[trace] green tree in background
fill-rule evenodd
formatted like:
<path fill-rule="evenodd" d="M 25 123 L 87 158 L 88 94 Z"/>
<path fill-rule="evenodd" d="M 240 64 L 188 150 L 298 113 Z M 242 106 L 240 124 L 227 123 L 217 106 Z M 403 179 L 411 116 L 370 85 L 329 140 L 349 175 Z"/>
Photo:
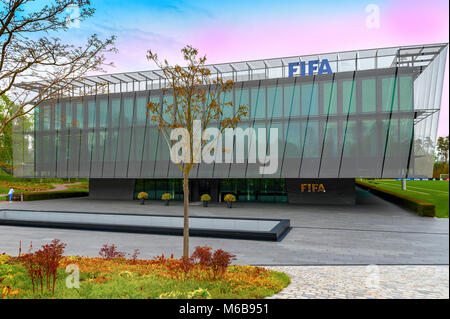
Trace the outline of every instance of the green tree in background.
<path fill-rule="evenodd" d="M 6 126 L 4 130 L 0 135 L 0 170 L 8 174 L 12 174 L 13 168 L 13 149 L 14 145 L 13 132 L 13 128 L 14 122 L 9 122 Z M 0 123 L 1 123 L 12 115 L 15 109 L 14 103 L 5 95 L 0 95 Z M 31 130 L 33 125 L 33 117 L 30 115 L 26 115 L 19 119 L 23 122 L 21 127 L 25 130 Z"/>
<path fill-rule="evenodd" d="M 447 137 L 439 137 L 437 141 L 437 150 L 440 161 L 441 160 L 446 163 L 448 162 L 449 154 L 449 136 L 445 136 Z"/>

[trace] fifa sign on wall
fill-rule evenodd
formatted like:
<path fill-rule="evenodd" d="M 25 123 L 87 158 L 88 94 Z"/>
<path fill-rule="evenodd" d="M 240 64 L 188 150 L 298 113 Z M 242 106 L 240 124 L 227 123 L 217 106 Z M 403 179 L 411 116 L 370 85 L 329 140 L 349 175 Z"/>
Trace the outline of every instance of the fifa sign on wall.
<path fill-rule="evenodd" d="M 325 74 L 331 74 L 333 73 L 328 59 L 324 59 L 322 60 L 314 60 L 297 62 L 293 62 L 288 64 L 288 71 L 289 77 L 300 76 L 309 76 Z"/>

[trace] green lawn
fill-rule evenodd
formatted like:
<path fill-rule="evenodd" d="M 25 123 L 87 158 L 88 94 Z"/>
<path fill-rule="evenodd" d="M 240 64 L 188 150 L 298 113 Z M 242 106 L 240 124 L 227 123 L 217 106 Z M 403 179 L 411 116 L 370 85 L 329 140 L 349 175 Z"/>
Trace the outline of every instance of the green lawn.
<path fill-rule="evenodd" d="M 42 179 L 36 178 L 17 178 L 0 171 L 0 194 L 7 194 L 10 188 L 14 189 L 16 194 L 24 192 L 52 191 L 56 185 L 72 183 L 80 182 L 84 184 L 77 184 L 67 190 L 78 191 L 88 191 L 88 179 L 71 179 L 69 183 L 69 179 L 55 178 Z"/>
<path fill-rule="evenodd" d="M 422 201 L 434 204 L 436 208 L 436 217 L 449 218 L 449 181 L 407 181 L 407 190 L 405 191 L 401 190 L 401 181 L 393 180 L 365 180 L 363 181 L 371 183 L 381 188 L 399 193 L 404 195 L 422 200 Z"/>

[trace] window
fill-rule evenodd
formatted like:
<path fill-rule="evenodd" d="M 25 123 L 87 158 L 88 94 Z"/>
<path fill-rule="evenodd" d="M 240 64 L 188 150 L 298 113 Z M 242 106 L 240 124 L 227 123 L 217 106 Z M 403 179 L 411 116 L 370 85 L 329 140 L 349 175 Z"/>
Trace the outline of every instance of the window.
<path fill-rule="evenodd" d="M 317 115 L 318 113 L 318 85 L 316 84 L 305 84 L 301 86 L 301 112 L 302 116 Z"/>
<path fill-rule="evenodd" d="M 42 115 L 41 113 L 41 117 L 43 121 L 43 130 L 50 130 L 50 110 L 49 106 L 43 106 L 41 109 Z"/>
<path fill-rule="evenodd" d="M 74 124 L 77 127 L 81 129 L 83 128 L 83 104 L 80 102 L 76 104 L 75 108 L 76 116 L 76 120 Z"/>
<path fill-rule="evenodd" d="M 413 85 L 412 76 L 401 76 L 400 79 L 399 83 L 400 95 L 400 110 L 405 111 L 409 111 L 413 109 Z"/>
<path fill-rule="evenodd" d="M 234 113 L 232 102 L 232 92 L 221 93 L 221 102 L 223 114 L 223 118 L 232 118 Z M 227 104 L 231 102 L 231 106 Z"/>
<path fill-rule="evenodd" d="M 155 113 L 154 113 L 150 110 L 149 109 L 147 110 L 149 119 L 148 125 L 157 125 L 157 123 L 156 122 L 152 120 L 153 115 L 157 114 Z M 161 97 L 159 96 L 153 96 L 151 97 L 150 98 L 150 102 L 160 104 L 161 102 Z"/>
<path fill-rule="evenodd" d="M 173 95 L 168 94 L 163 97 L 163 112 L 162 117 L 164 120 L 165 121 L 170 122 L 171 120 L 171 112 L 167 113 L 166 111 L 174 102 Z"/>
<path fill-rule="evenodd" d="M 335 121 L 328 121 L 325 127 L 324 128 L 324 137 L 323 156 L 326 157 L 336 157 L 338 154 L 337 148 L 338 144 L 338 129 L 337 122 Z"/>
<path fill-rule="evenodd" d="M 72 127 L 72 106 L 70 102 L 69 102 L 67 103 L 66 104 L 66 127 L 68 128 Z"/>
<path fill-rule="evenodd" d="M 305 122 L 301 125 L 307 125 L 307 129 L 305 131 L 306 137 L 303 148 L 303 157 L 308 158 L 314 158 L 319 157 L 319 137 L 318 122 L 316 121 L 308 121 L 310 122 Z"/>
<path fill-rule="evenodd" d="M 108 100 L 101 100 L 99 106 L 99 124 L 101 128 L 105 128 L 107 127 L 108 117 Z"/>
<path fill-rule="evenodd" d="M 143 126 L 146 124 L 147 114 L 148 112 L 152 112 L 151 111 L 147 109 L 147 104 L 146 100 L 148 100 L 144 97 L 138 97 L 136 101 L 136 125 L 139 126 Z"/>
<path fill-rule="evenodd" d="M 282 117 L 283 112 L 282 93 L 282 87 L 269 87 L 267 90 L 267 112 L 268 112 L 267 116 L 269 119 Z"/>
<path fill-rule="evenodd" d="M 373 157 L 377 155 L 377 150 L 378 146 L 377 139 L 377 133 L 376 120 L 363 120 L 362 123 L 362 131 L 361 152 L 362 156 L 371 156 Z"/>
<path fill-rule="evenodd" d="M 59 103 L 57 103 L 55 109 L 55 129 L 57 130 L 61 129 L 61 104 Z"/>
<path fill-rule="evenodd" d="M 244 105 L 247 106 L 247 116 L 242 117 L 241 120 L 245 120 L 249 118 L 250 110 L 249 97 L 249 93 L 248 89 L 236 89 L 235 92 L 235 100 L 236 108 L 237 108 Z"/>
<path fill-rule="evenodd" d="M 96 125 L 96 105 L 95 101 L 89 101 L 88 104 L 88 127 L 90 128 L 94 128 Z"/>
<path fill-rule="evenodd" d="M 121 127 L 130 127 L 132 126 L 133 114 L 133 110 L 134 98 L 124 98 L 123 103 L 123 118 L 121 122 Z"/>
<path fill-rule="evenodd" d="M 254 88 L 256 89 L 251 89 L 251 110 L 252 118 L 255 119 L 264 119 L 266 114 L 265 105 L 265 88 Z"/>
<path fill-rule="evenodd" d="M 284 87 L 284 116 L 285 118 L 296 117 L 300 115 L 300 90 L 299 86 L 290 85 Z"/>
<path fill-rule="evenodd" d="M 398 101 L 398 97 L 396 93 L 397 91 L 397 79 L 394 77 L 388 77 L 382 79 L 382 111 L 385 112 L 390 112 L 396 110 L 397 110 Z"/>
<path fill-rule="evenodd" d="M 111 105 L 111 127 L 118 127 L 120 122 L 120 99 L 113 99 Z"/>
<path fill-rule="evenodd" d="M 362 112 L 376 112 L 376 79 L 363 79 L 362 82 Z"/>
<path fill-rule="evenodd" d="M 300 152 L 300 123 L 297 121 L 292 121 L 286 126 L 285 139 L 286 146 L 285 149 L 285 157 L 288 158 L 299 158 Z"/>
<path fill-rule="evenodd" d="M 342 98 L 343 114 L 348 114 L 355 113 L 356 111 L 356 91 L 355 82 L 353 81 L 343 81 L 342 88 L 343 91 Z"/>
<path fill-rule="evenodd" d="M 324 83 L 323 92 L 323 102 L 324 104 L 323 109 L 323 113 L 333 115 L 337 114 L 337 84 L 334 82 L 326 82 L 328 83 Z"/>
<path fill-rule="evenodd" d="M 348 121 L 346 125 L 344 122 L 344 136 L 343 140 L 344 146 L 344 157 L 353 157 L 357 155 L 357 126 L 355 121 Z"/>

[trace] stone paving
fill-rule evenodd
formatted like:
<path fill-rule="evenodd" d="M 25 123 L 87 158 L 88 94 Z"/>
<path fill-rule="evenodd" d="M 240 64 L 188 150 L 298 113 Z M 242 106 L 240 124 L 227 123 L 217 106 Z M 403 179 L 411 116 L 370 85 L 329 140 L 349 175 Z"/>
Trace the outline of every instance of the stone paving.
<path fill-rule="evenodd" d="M 388 299 L 449 299 L 449 266 L 424 266 L 400 265 L 392 266 L 370 265 L 368 266 L 272 266 L 266 268 L 287 273 L 291 279 L 291 284 L 280 292 L 269 298 L 272 299 L 289 299 L 293 298 L 302 299 L 371 299 L 375 298 Z"/>

